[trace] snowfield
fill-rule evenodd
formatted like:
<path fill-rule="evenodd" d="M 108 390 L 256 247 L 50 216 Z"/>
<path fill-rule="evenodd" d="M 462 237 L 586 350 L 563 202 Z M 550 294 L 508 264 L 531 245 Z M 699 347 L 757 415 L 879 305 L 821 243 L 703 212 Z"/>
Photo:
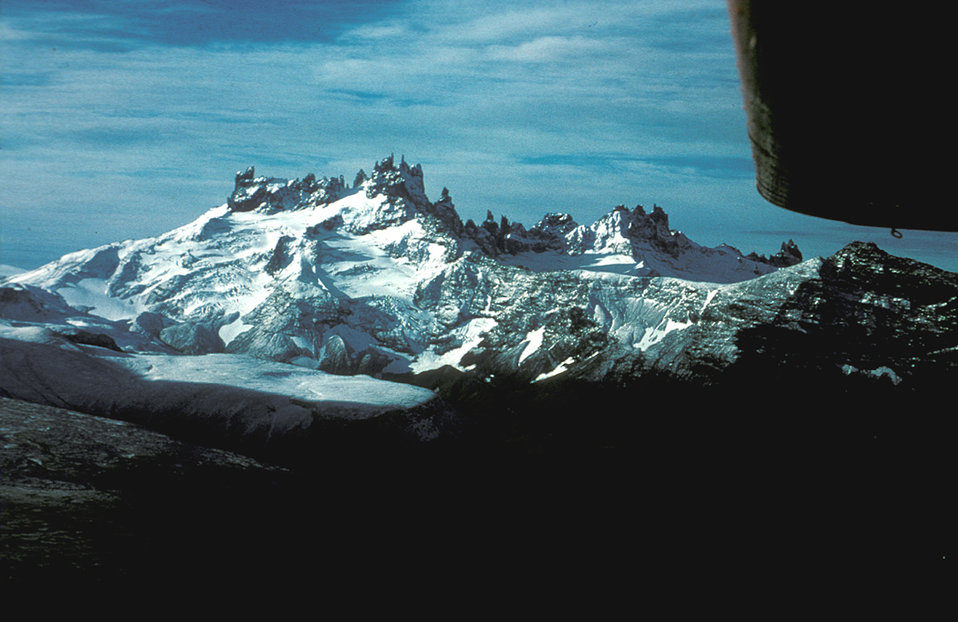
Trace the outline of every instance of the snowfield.
<path fill-rule="evenodd" d="M 8 395 L 33 402 L 74 409 L 93 414 L 108 415 L 145 423 L 157 423 L 157 417 L 167 417 L 194 425 L 232 431 L 242 437 L 262 434 L 268 439 L 296 433 L 309 428 L 316 419 L 365 420 L 396 411 L 411 411 L 428 404 L 436 398 L 431 391 L 409 385 L 378 380 L 367 376 L 339 376 L 286 364 L 254 359 L 242 355 L 214 354 L 196 356 L 128 353 L 91 345 L 76 344 L 44 327 L 0 327 L 0 384 Z M 428 440 L 438 433 L 426 420 L 410 421 L 419 440 Z"/>

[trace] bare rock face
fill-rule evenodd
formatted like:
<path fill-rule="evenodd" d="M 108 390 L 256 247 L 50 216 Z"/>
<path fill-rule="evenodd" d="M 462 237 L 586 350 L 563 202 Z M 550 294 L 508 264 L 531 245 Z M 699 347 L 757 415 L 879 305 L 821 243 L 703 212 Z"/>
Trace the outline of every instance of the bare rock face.
<path fill-rule="evenodd" d="M 347 187 L 342 176 L 318 179 L 312 174 L 297 180 L 256 177 L 253 167 L 237 173 L 234 191 L 227 201 L 231 211 L 257 211 L 268 213 L 330 204 L 355 192 L 362 192 L 368 198 L 384 197 L 384 201 L 375 205 L 364 217 L 344 221 L 339 224 L 355 234 L 363 234 L 399 225 L 410 220 L 434 218 L 442 233 L 458 242 L 472 245 L 492 257 L 551 252 L 578 256 L 586 252 L 617 253 L 641 261 L 650 255 L 666 263 L 701 253 L 701 249 L 680 232 L 670 229 L 668 214 L 657 204 L 649 214 L 640 204 L 632 210 L 620 205 L 591 225 L 580 225 L 568 214 L 548 214 L 531 228 L 503 217 L 497 221 L 491 212 L 479 225 L 470 220 L 464 224 L 456 212 L 448 190 L 444 188 L 438 201 L 432 203 L 425 194 L 422 165 L 409 165 L 403 156 L 399 163 L 391 155 L 374 164 L 371 175 L 361 169 L 355 176 L 352 188 Z M 754 265 L 753 276 L 800 262 L 802 256 L 794 242 L 788 241 L 773 257 L 763 257 L 753 253 L 743 256 L 731 247 L 725 247 L 722 252 L 738 260 L 744 260 Z"/>
<path fill-rule="evenodd" d="M 429 203 L 424 191 L 423 172 L 420 165 L 409 166 L 403 156 L 397 167 L 392 155 L 375 164 L 372 175 L 363 184 L 367 197 L 371 198 L 380 195 L 407 200 L 418 209 L 424 209 Z"/>
<path fill-rule="evenodd" d="M 244 171 L 237 171 L 235 178 L 235 188 L 228 200 L 231 211 L 250 211 L 256 208 L 266 199 L 268 192 L 266 188 L 261 184 L 257 183 L 254 166 L 250 166 Z"/>
<path fill-rule="evenodd" d="M 354 372 L 354 366 L 351 360 L 348 347 L 340 336 L 334 334 L 327 341 L 323 347 L 318 362 L 318 369 L 331 373 L 342 374 L 348 374 Z"/>
<path fill-rule="evenodd" d="M 892 256 L 871 243 L 855 242 L 823 261 L 818 276 L 799 285 L 772 322 L 743 336 L 741 346 L 751 359 L 778 359 L 775 364 L 781 374 L 789 373 L 783 367 L 787 364 L 796 374 L 804 370 L 839 369 L 845 376 L 880 379 L 896 385 L 930 388 L 958 372 L 958 353 L 955 349 L 954 336 L 958 330 L 958 275 L 918 262 Z"/>
<path fill-rule="evenodd" d="M 216 332 L 216 328 L 212 323 L 196 322 L 187 322 L 162 329 L 159 333 L 159 339 L 174 349 L 185 354 L 203 354 L 223 351 L 225 346 L 222 340 Z"/>
<path fill-rule="evenodd" d="M 761 256 L 755 253 L 750 253 L 747 257 L 752 260 L 762 262 L 777 267 L 785 267 L 799 263 L 803 260 L 803 255 L 794 241 L 790 239 L 782 244 L 779 252 L 769 257 Z"/>

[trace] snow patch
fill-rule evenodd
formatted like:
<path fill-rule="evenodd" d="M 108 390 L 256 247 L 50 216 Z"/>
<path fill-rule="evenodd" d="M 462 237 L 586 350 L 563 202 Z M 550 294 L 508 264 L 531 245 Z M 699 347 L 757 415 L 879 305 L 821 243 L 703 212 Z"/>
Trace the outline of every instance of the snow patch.
<path fill-rule="evenodd" d="M 518 363 L 521 365 L 524 360 L 536 352 L 541 347 L 545 331 L 545 327 L 544 326 L 532 331 L 527 334 L 525 339 L 526 345 L 519 357 Z"/>
<path fill-rule="evenodd" d="M 598 253 L 592 251 L 577 255 L 570 255 L 556 251 L 542 252 L 538 253 L 529 251 L 512 255 L 503 255 L 498 258 L 501 263 L 507 265 L 526 268 L 535 272 L 551 272 L 563 270 L 589 272 L 617 274 L 631 276 L 647 276 L 652 273 L 647 269 L 644 261 L 639 261 L 628 255 L 612 253 Z"/>
<path fill-rule="evenodd" d="M 412 408 L 433 398 L 431 391 L 410 385 L 388 382 L 363 375 L 348 376 L 336 375 L 301 367 L 232 354 L 209 354 L 200 356 L 142 355 L 130 358 L 128 365 L 147 379 L 193 383 L 200 377 L 203 384 L 231 386 L 268 393 L 280 394 L 310 402 L 352 403 L 372 407 L 390 406 Z M 373 414 L 371 410 L 349 411 L 356 418 L 364 418 Z"/>
<path fill-rule="evenodd" d="M 470 321 L 463 327 L 457 329 L 456 336 L 462 341 L 461 345 L 441 354 L 431 350 L 426 350 L 409 366 L 415 374 L 449 365 L 462 371 L 468 371 L 468 369 L 460 365 L 460 360 L 471 350 L 479 345 L 487 332 L 496 326 L 497 322 L 491 318 L 477 318 Z"/>
<path fill-rule="evenodd" d="M 107 319 L 112 320 L 131 319 L 136 317 L 144 309 L 129 299 L 124 300 L 109 296 L 107 280 L 98 278 L 86 278 L 57 289 L 56 292 L 71 306 L 77 308 L 89 308 L 90 312 Z"/>
<path fill-rule="evenodd" d="M 706 307 L 710 304 L 719 290 L 717 289 L 709 290 L 709 291 L 704 302 L 700 311 L 704 311 Z"/>
<path fill-rule="evenodd" d="M 534 383 L 558 375 L 567 371 L 569 365 L 575 363 L 574 358 L 568 358 L 551 371 L 540 374 L 532 381 Z"/>
<path fill-rule="evenodd" d="M 893 370 L 886 366 L 880 366 L 871 370 L 862 370 L 849 364 L 844 364 L 841 368 L 846 375 L 859 374 L 863 374 L 878 379 L 887 378 L 896 386 L 902 382 L 902 378 Z"/>
<path fill-rule="evenodd" d="M 667 318 L 657 326 L 646 328 L 640 341 L 633 344 L 633 347 L 643 351 L 660 342 L 671 332 L 685 329 L 692 325 L 692 322 L 680 322 Z"/>

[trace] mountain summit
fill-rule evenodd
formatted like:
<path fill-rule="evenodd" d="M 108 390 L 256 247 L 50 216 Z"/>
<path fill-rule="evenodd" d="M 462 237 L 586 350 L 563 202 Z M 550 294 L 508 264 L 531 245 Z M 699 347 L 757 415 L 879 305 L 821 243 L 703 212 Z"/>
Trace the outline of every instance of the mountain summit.
<path fill-rule="evenodd" d="M 768 258 L 753 253 L 745 256 L 727 245 L 714 249 L 703 248 L 669 227 L 668 215 L 657 205 L 648 214 L 641 205 L 630 210 L 621 204 L 590 226 L 579 225 L 570 214 L 548 213 L 530 229 L 503 216 L 498 222 L 491 211 L 479 225 L 472 221 L 461 222 L 447 188 L 443 188 L 439 200 L 432 203 L 425 194 L 422 166 L 410 166 L 403 156 L 397 166 L 392 156 L 375 163 L 370 176 L 362 169 L 356 174 L 352 188 L 346 185 L 343 176 L 318 179 L 312 174 L 297 180 L 256 177 L 253 166 L 236 174 L 235 187 L 226 204 L 232 212 L 253 211 L 264 214 L 327 207 L 340 218 L 324 223 L 328 229 L 340 226 L 353 235 L 361 235 L 417 219 L 434 233 L 440 232 L 457 257 L 467 250 L 507 260 L 511 264 L 544 269 L 590 269 L 594 271 L 623 271 L 642 276 L 679 276 L 693 280 L 742 281 L 802 261 L 802 254 L 790 239 L 778 254 Z M 356 195 L 366 198 L 339 205 L 340 201 Z"/>

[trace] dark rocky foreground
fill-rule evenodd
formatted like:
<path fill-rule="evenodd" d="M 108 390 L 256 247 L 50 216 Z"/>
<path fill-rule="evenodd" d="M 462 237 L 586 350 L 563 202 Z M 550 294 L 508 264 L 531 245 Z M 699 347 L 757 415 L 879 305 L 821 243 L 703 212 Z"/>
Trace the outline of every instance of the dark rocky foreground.
<path fill-rule="evenodd" d="M 229 511 L 248 507 L 239 516 L 255 514 L 282 482 L 286 472 L 234 453 L 187 444 L 132 424 L 0 397 L 0 578 L 15 582 L 35 579 L 108 580 L 149 568 L 166 569 L 193 544 L 201 545 L 206 532 L 229 533 L 237 522 L 229 519 Z"/>
<path fill-rule="evenodd" d="M 500 582 L 549 577 L 627 585 L 650 568 L 718 569 L 733 563 L 765 568 L 841 562 L 890 563 L 900 569 L 942 562 L 953 553 L 952 475 L 955 471 L 955 429 L 944 391 L 901 392 L 885 379 L 806 384 L 810 379 L 758 388 L 750 382 L 706 390 L 659 378 L 630 383 L 533 385 L 422 378 L 462 408 L 466 425 L 458 438 L 416 447 L 363 442 L 353 438 L 265 462 L 176 440 L 130 424 L 7 399 L 0 400 L 0 578 L 8 583 L 198 581 L 210 585 L 243 579 L 319 581 L 331 577 L 407 578 L 413 561 L 429 577 L 466 577 L 493 572 Z"/>

